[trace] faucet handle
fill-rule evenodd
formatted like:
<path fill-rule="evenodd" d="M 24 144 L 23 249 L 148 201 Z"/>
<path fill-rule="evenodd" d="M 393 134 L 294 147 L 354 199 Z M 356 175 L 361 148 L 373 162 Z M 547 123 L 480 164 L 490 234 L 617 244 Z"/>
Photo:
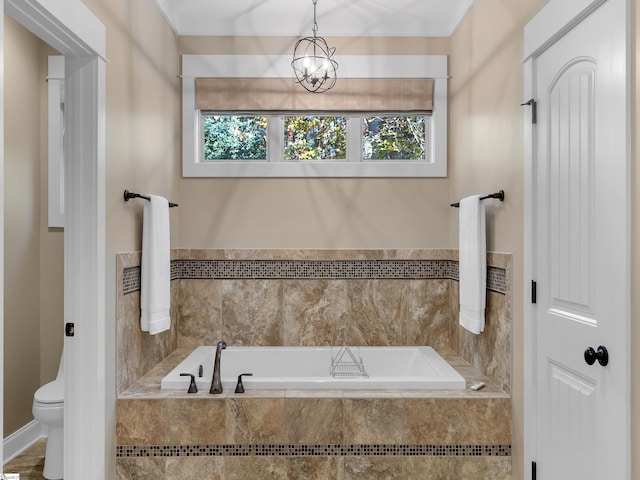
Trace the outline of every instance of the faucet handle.
<path fill-rule="evenodd" d="M 245 392 L 244 387 L 242 380 L 243 375 L 244 376 L 251 376 L 254 374 L 250 373 L 243 373 L 238 376 L 237 383 L 235 391 L 235 393 L 243 393 Z"/>
<path fill-rule="evenodd" d="M 180 376 L 187 376 L 191 377 L 190 382 L 189 388 L 188 389 L 188 393 L 197 393 L 198 389 L 195 380 L 195 375 L 188 373 L 180 373 Z"/>

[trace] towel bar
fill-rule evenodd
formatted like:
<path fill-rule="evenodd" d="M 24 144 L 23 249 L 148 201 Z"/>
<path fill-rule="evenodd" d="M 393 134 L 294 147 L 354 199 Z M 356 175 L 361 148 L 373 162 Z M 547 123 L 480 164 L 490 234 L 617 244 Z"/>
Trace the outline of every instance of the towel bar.
<path fill-rule="evenodd" d="M 491 198 L 494 199 L 499 199 L 500 201 L 504 201 L 505 194 L 503 189 L 498 192 L 494 193 L 485 195 L 480 197 L 480 200 L 483 200 Z M 459 202 L 454 203 L 450 204 L 451 207 L 455 207 L 458 208 L 459 206 Z"/>
<path fill-rule="evenodd" d="M 141 198 L 145 199 L 149 201 L 151 197 L 128 191 L 130 190 L 124 190 L 124 201 L 126 202 L 134 198 Z M 169 201 L 169 207 L 176 207 L 179 205 Z"/>

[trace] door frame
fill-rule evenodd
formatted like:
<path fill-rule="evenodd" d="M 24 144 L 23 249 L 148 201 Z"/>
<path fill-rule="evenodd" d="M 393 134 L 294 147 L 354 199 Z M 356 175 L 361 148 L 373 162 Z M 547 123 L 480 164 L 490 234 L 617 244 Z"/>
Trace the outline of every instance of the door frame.
<path fill-rule="evenodd" d="M 537 459 L 536 442 L 537 437 L 536 372 L 536 352 L 537 342 L 535 305 L 530 302 L 532 285 L 531 281 L 536 279 L 535 234 L 536 205 L 533 200 L 536 187 L 535 165 L 537 137 L 536 127 L 531 121 L 531 110 L 527 108 L 523 110 L 524 140 L 524 249 L 523 296 L 525 300 L 523 309 L 524 359 L 524 469 L 523 476 L 524 480 L 532 480 L 531 465 Z M 524 101 L 538 98 L 535 89 L 536 67 L 536 58 L 546 50 L 607 0 L 551 0 L 524 28 L 524 56 L 522 61 L 524 69 Z M 625 88 L 627 111 L 625 120 L 626 138 L 626 168 L 630 172 L 631 156 L 630 46 L 630 0 L 624 0 L 626 5 L 627 21 L 625 26 L 627 39 L 627 79 Z M 627 205 L 619 207 L 625 209 L 627 244 L 626 256 L 630 261 L 630 212 L 631 208 L 630 195 L 630 185 L 628 181 L 623 187 L 627 190 Z M 626 314 L 624 320 L 626 330 L 630 333 L 630 267 L 627 267 L 625 278 Z M 629 480 L 631 473 L 630 428 L 627 432 L 626 453 L 626 476 L 624 480 Z M 630 379 L 628 374 L 624 390 L 627 394 L 627 413 L 630 419 Z M 630 335 L 627 335 L 626 350 L 623 355 L 630 371 Z"/>
<path fill-rule="evenodd" d="M 114 456 L 112 429 L 108 423 L 114 402 L 106 381 L 113 359 L 107 342 L 113 335 L 107 334 L 105 320 L 105 178 L 106 147 L 105 134 L 106 58 L 106 28 L 80 0 L 5 0 L 0 6 L 0 13 L 8 15 L 65 56 L 66 134 L 65 163 L 64 320 L 75 324 L 75 336 L 64 338 L 65 389 L 64 422 L 64 475 L 66 480 L 104 479 Z M 4 115 L 0 108 L 0 245 L 3 248 L 4 212 L 3 198 L 4 184 Z M 0 35 L 0 70 L 4 69 L 4 39 Z M 4 249 L 0 247 L 0 266 L 4 265 Z M 0 381 L 0 407 L 3 407 L 2 385 Z M 0 308 L 0 328 L 5 325 Z M 0 341 L 0 362 L 3 355 L 3 347 Z M 4 86 L 0 81 L 0 93 L 4 94 Z M 0 276 L 0 287 L 4 287 L 4 280 Z M 3 457 L 0 445 L 0 466 Z"/>

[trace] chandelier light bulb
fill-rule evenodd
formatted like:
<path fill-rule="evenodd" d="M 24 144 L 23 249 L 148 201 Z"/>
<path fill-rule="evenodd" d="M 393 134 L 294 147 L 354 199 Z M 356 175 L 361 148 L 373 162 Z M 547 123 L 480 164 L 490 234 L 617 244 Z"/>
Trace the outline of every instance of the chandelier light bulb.
<path fill-rule="evenodd" d="M 294 48 L 293 58 L 291 65 L 294 71 L 296 78 L 296 82 L 303 86 L 308 91 L 314 93 L 322 93 L 330 89 L 335 85 L 337 77 L 336 72 L 338 64 L 333 57 L 336 48 L 330 48 L 324 38 L 317 36 L 316 7 L 317 0 L 313 0 L 314 12 L 313 36 L 299 39 Z"/>

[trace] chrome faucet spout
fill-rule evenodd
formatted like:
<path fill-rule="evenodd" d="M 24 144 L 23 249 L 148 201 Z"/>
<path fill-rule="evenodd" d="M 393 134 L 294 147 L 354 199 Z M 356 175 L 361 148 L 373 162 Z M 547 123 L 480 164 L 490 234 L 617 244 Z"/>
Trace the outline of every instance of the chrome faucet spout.
<path fill-rule="evenodd" d="M 209 394 L 221 394 L 223 391 L 220 374 L 221 350 L 226 349 L 227 345 L 224 341 L 219 341 L 217 344 L 214 362 L 214 367 L 212 381 Z"/>

